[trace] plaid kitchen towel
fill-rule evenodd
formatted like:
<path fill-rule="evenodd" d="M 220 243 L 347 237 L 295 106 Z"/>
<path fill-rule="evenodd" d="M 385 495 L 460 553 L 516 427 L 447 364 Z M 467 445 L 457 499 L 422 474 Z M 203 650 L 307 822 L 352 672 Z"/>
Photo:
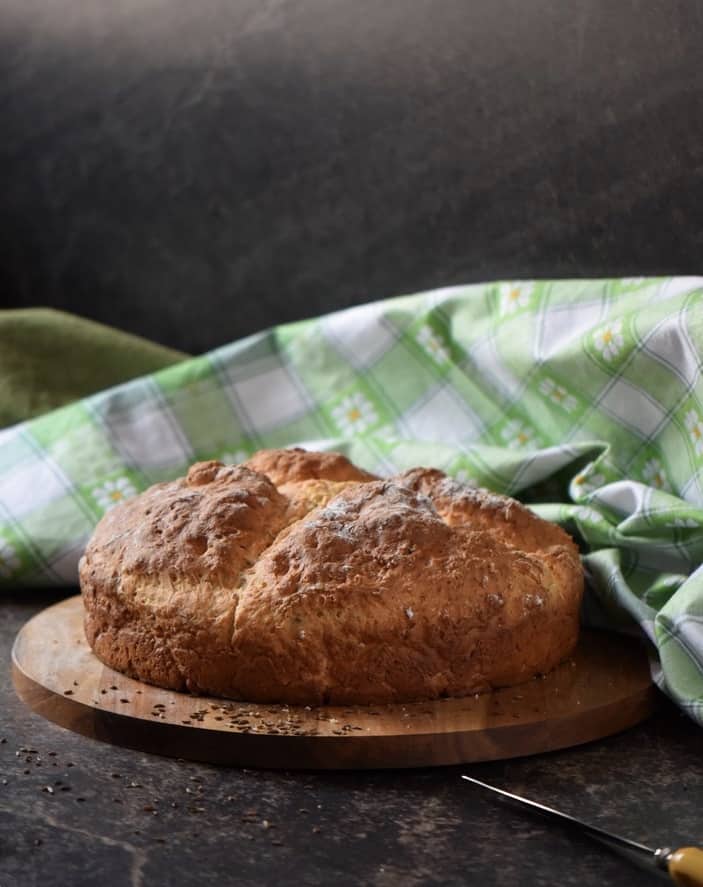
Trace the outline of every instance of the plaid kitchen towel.
<path fill-rule="evenodd" d="M 418 464 L 436 466 L 464 480 L 521 497 L 543 516 L 561 523 L 582 542 L 590 589 L 583 609 L 586 623 L 645 633 L 657 655 L 653 667 L 657 681 L 694 719 L 703 724 L 703 453 L 703 277 L 549 282 L 509 282 L 452 288 L 370 304 L 307 321 L 284 325 L 108 390 L 0 432 L 0 572 L 4 585 L 75 585 L 78 558 L 97 520 L 109 507 L 153 483 L 183 474 L 193 460 L 215 458 L 236 463 L 258 448 L 292 445 L 341 450 L 362 466 L 383 475 Z"/>

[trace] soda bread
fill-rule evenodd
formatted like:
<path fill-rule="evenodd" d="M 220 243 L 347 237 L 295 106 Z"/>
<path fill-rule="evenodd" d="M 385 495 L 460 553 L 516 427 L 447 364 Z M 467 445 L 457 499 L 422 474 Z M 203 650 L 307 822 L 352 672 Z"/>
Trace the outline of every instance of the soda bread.
<path fill-rule="evenodd" d="M 512 499 L 462 485 L 436 470 L 419 468 L 387 479 L 376 479 L 339 455 L 284 450 L 260 452 L 242 466 L 227 466 L 215 461 L 194 464 L 185 478 L 155 486 L 107 512 L 98 525 L 79 566 L 87 636 L 95 653 L 106 664 L 135 678 L 167 688 L 253 701 L 301 704 L 401 702 L 462 695 L 523 682 L 554 667 L 571 652 L 577 640 L 583 575 L 576 545 L 562 529 L 544 521 Z"/>

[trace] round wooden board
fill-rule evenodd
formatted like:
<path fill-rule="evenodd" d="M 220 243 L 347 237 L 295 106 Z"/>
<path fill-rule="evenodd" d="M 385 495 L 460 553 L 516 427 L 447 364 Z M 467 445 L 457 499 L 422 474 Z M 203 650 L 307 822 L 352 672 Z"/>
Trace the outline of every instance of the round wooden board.
<path fill-rule="evenodd" d="M 528 755 L 585 743 L 622 730 L 648 717 L 657 702 L 645 652 L 637 642 L 607 633 L 584 632 L 573 657 L 548 675 L 519 686 L 470 697 L 400 705 L 331 707 L 302 707 L 234 702 L 173 692 L 135 681 L 103 665 L 93 654 L 84 638 L 82 598 L 76 595 L 35 615 L 19 632 L 13 648 L 13 676 L 18 695 L 36 712 L 70 730 L 108 742 L 156 753 L 216 763 L 269 768 L 392 768 L 455 764 Z"/>

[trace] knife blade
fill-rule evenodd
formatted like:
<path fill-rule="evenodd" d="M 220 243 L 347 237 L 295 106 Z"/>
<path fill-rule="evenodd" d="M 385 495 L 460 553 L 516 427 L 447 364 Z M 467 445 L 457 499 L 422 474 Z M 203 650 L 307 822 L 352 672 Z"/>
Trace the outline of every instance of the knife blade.
<path fill-rule="evenodd" d="M 653 848 L 611 832 L 563 812 L 480 781 L 463 774 L 461 778 L 472 784 L 496 794 L 553 821 L 573 828 L 611 846 L 622 848 L 648 858 L 656 867 L 667 872 L 675 883 L 684 887 L 703 887 L 703 850 L 695 847 L 683 847 L 675 850 L 668 847 Z"/>

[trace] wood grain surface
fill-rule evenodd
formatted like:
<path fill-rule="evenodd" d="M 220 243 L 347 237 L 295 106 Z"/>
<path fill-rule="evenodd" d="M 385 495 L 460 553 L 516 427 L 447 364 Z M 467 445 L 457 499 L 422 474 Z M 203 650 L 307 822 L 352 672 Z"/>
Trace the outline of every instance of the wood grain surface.
<path fill-rule="evenodd" d="M 651 682 L 646 654 L 638 642 L 611 634 L 584 631 L 574 656 L 546 676 L 515 687 L 464 698 L 390 706 L 302 707 L 241 702 L 176 693 L 135 681 L 101 664 L 88 646 L 82 629 L 83 606 L 79 595 L 45 609 L 28 622 L 17 635 L 12 654 L 15 688 L 22 699 L 38 714 L 73 731 L 103 741 L 155 753 L 217 763 L 272 768 L 399 768 L 493 760 L 538 753 L 588 742 L 627 729 L 650 715 L 656 703 L 656 691 Z"/>

